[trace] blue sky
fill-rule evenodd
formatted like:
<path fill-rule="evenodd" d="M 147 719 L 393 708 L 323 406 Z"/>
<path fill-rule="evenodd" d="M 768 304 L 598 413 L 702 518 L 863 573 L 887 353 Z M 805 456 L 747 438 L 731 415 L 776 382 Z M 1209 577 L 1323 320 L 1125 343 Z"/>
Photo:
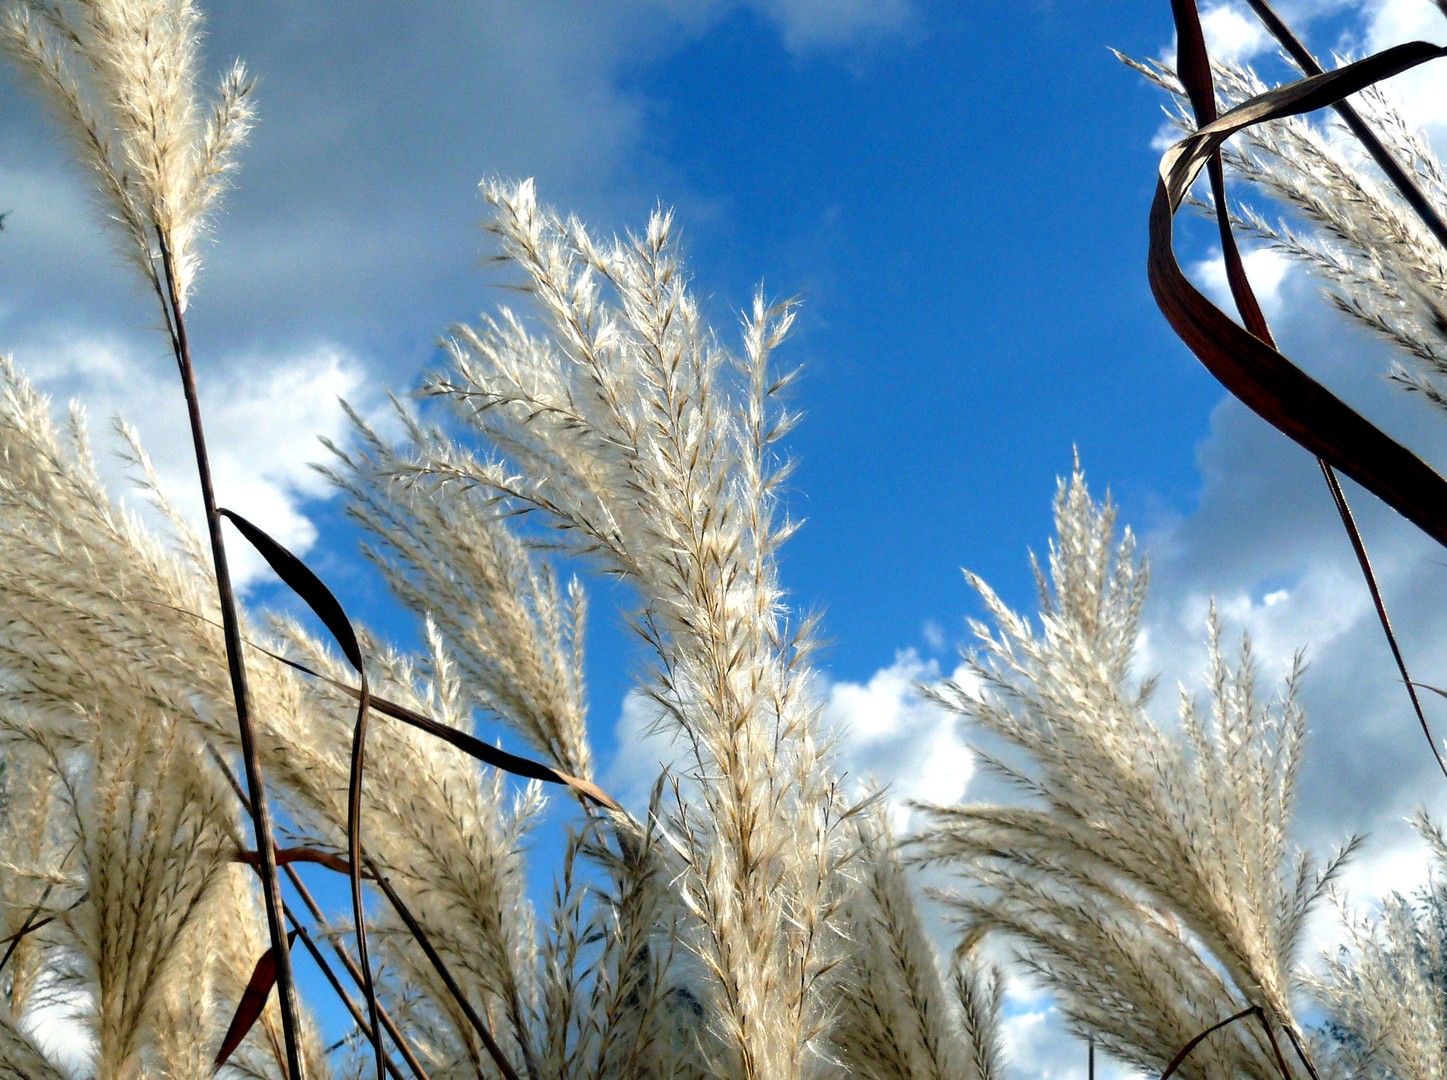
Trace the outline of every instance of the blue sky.
<path fill-rule="evenodd" d="M 516 0 L 485 5 L 368 5 L 341 17 L 334 5 L 213 4 L 208 59 L 218 66 L 240 55 L 259 76 L 260 123 L 219 223 L 191 313 L 225 500 L 303 550 L 357 615 L 405 634 L 355 555 L 355 538 L 305 462 L 320 459 L 315 433 L 344 434 L 332 398 L 339 392 L 371 412 L 438 363 L 437 335 L 505 299 L 487 268 L 478 178 L 536 176 L 541 197 L 604 231 L 640 226 L 656 203 L 675 207 L 696 289 L 726 337 L 756 288 L 805 301 L 783 363 L 805 365 L 793 403 L 807 415 L 788 447 L 799 460 L 789 507 L 808 522 L 784 553 L 784 578 L 799 608 L 826 610 L 824 665 L 843 719 L 893 733 L 871 756 L 906 779 L 920 747 L 961 736 L 909 697 L 909 681 L 951 669 L 972 605 L 959 568 L 977 571 L 1017 607 L 1034 610 L 1026 552 L 1047 542 L 1051 495 L 1076 446 L 1098 492 L 1108 485 L 1153 557 L 1156 587 L 1144 657 L 1174 680 L 1200 667 L 1205 596 L 1216 593 L 1233 629 L 1252 629 L 1270 662 L 1306 645 L 1321 674 L 1307 683 L 1316 734 L 1303 795 L 1303 841 L 1322 845 L 1357 827 L 1383 837 L 1362 880 L 1408 882 L 1421 860 L 1396 822 L 1419 801 L 1439 800 L 1311 462 L 1233 404 L 1175 340 L 1155 310 L 1144 277 L 1146 215 L 1154 185 L 1160 98 L 1106 51 L 1156 56 L 1172 42 L 1166 1 L 949 3 L 920 0 L 621 0 L 602 6 Z M 49 124 L 2 74 L 0 88 L 0 344 L 51 391 L 133 419 L 179 490 L 188 475 L 170 367 L 147 300 L 92 225 L 94 211 Z M 1381 386 L 1382 351 L 1330 319 L 1309 282 L 1270 259 L 1254 263 L 1283 340 L 1329 381 L 1441 461 L 1447 444 L 1434 417 Z M 1447 638 L 1437 557 L 1388 514 L 1359 507 L 1423 679 Z M 1383 44 L 1447 26 L 1429 0 L 1304 0 L 1280 6 L 1323 52 L 1342 44 Z M 603 585 L 595 594 L 590 679 L 600 745 L 611 748 L 633 661 Z M 1033 1032 L 1049 1007 L 1021 992 L 1021 1075 L 1070 1076 L 1080 1060 L 1057 1035 Z M 1252 59 L 1265 45 L 1233 5 L 1204 4 L 1217 44 Z M 1210 282 L 1213 252 L 1202 229 L 1186 227 L 1183 260 Z M 1418 85 L 1412 114 L 1440 137 L 1447 116 Z"/>

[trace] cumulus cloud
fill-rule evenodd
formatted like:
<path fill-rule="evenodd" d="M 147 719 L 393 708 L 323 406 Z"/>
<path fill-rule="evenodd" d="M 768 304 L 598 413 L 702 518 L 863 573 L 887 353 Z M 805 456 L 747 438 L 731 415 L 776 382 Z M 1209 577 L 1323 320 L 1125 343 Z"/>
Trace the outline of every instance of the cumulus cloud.
<path fill-rule="evenodd" d="M 1202 31 L 1210 55 L 1217 60 L 1247 64 L 1263 53 L 1275 47 L 1273 40 L 1248 8 L 1237 0 L 1223 0 L 1215 3 L 1203 4 L 1199 12 Z M 1174 66 L 1177 55 L 1177 44 L 1173 40 L 1160 50 L 1160 56 L 1167 64 Z"/>
<path fill-rule="evenodd" d="M 1242 261 L 1249 280 L 1265 314 L 1270 319 L 1281 312 L 1281 288 L 1293 264 L 1287 256 L 1270 248 L 1257 248 L 1243 253 Z M 1229 289 L 1223 256 L 1217 252 L 1209 258 L 1197 261 L 1191 265 L 1191 275 L 1200 288 L 1219 303 L 1229 303 Z"/>
<path fill-rule="evenodd" d="M 1413 40 L 1425 40 L 1437 43 L 1447 42 L 1447 20 L 1440 9 L 1428 0 L 1383 0 L 1368 7 L 1366 30 L 1360 46 L 1363 53 L 1376 52 L 1394 45 Z M 1415 122 L 1428 131 L 1439 142 L 1447 133 L 1447 101 L 1442 93 L 1443 61 L 1439 60 L 1390 80 L 1384 85 L 1389 95 L 1396 99 Z"/>
<path fill-rule="evenodd" d="M 309 464 L 325 457 L 318 435 L 346 444 L 351 429 L 338 399 L 347 398 L 364 413 L 386 420 L 375 390 L 367 383 L 362 361 L 333 345 L 318 345 L 310 350 L 279 357 L 237 353 L 202 371 L 199 381 L 218 497 L 297 553 L 304 553 L 317 539 L 316 529 L 306 514 L 306 502 L 330 495 L 330 486 Z M 204 524 L 185 410 L 173 362 L 165 355 L 135 347 L 124 340 L 61 330 L 16 349 L 16 361 L 43 391 L 58 399 L 77 399 L 86 407 L 96 436 L 99 423 L 117 417 L 137 427 L 168 497 L 201 530 Z M 265 565 L 243 544 L 230 546 L 238 582 L 248 582 Z M 103 452 L 104 440 L 96 437 L 101 465 L 113 490 L 124 497 L 129 485 L 118 462 Z"/>
<path fill-rule="evenodd" d="M 1273 40 L 1255 16 L 1240 3 L 1219 3 L 1203 7 L 1200 18 L 1202 30 L 1209 51 L 1213 58 L 1224 62 L 1249 63 L 1258 56 L 1274 47 Z"/>
<path fill-rule="evenodd" d="M 1088 1047 L 1086 1043 L 1065 1033 L 1065 1020 L 1049 996 L 1031 993 L 1027 986 L 1024 993 L 1007 994 L 1002 1010 L 1001 1039 L 1007 1066 L 1014 1075 L 1042 1080 L 1085 1080 L 1088 1076 Z M 1097 1051 L 1095 1077 L 1099 1080 L 1132 1080 L 1143 1075 L 1110 1059 Z"/>
<path fill-rule="evenodd" d="M 826 725 L 837 739 L 839 768 L 848 775 L 886 790 L 897 830 L 907 827 L 907 802 L 912 800 L 950 804 L 962 800 L 974 770 L 974 757 L 963 740 L 958 716 L 922 698 L 917 685 L 938 682 L 941 676 L 937 661 L 922 659 L 913 648 L 897 652 L 893 663 L 878 670 L 864 683 L 841 681 L 828 686 L 824 713 Z M 971 677 L 967 671 L 957 670 L 952 677 L 967 684 Z"/>

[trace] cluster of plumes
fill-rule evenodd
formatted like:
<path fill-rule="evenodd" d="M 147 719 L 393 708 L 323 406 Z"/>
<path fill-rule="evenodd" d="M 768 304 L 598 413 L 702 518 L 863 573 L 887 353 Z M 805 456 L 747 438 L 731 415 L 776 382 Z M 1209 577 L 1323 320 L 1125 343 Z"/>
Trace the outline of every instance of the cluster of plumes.
<path fill-rule="evenodd" d="M 66 438 L 51 425 L 48 403 L 7 366 L 0 415 L 0 559 L 8 568 L 0 584 L 0 722 L 6 771 L 5 831 L 22 841 L 5 847 L 4 933 L 41 918 L 55 920 L 28 937 L 6 973 L 9 1019 L 33 1010 L 36 988 L 79 1009 L 99 1076 L 210 1076 L 221 1035 L 266 941 L 248 871 L 234 862 L 247 843 L 239 827 L 239 804 L 211 752 L 235 753 L 225 661 L 203 554 L 178 521 L 176 542 L 164 546 L 110 501 L 92 465 L 78 419 Z M 499 1042 L 522 1062 L 538 1036 L 538 948 L 521 865 L 525 836 L 543 803 L 535 785 L 518 792 L 431 737 L 390 725 L 374 734 L 366 799 L 368 856 L 404 898 L 473 1002 L 497 1020 Z M 263 762 L 293 821 L 289 845 L 344 851 L 351 701 L 325 684 L 302 685 L 289 669 L 256 652 L 252 676 Z M 433 1075 L 471 1074 L 484 1055 L 474 1031 L 391 913 L 374 922 L 385 966 L 384 995 Z M 450 664 L 434 634 L 431 655 L 415 660 L 372 648 L 377 692 L 448 724 L 469 727 Z M 233 1063 L 255 1075 L 276 1076 L 282 1056 L 277 1019 L 268 1013 Z M 297 627 L 282 625 L 292 653 L 328 676 L 345 677 L 338 663 Z M 327 1076 L 329 1065 L 311 1033 L 309 1076 Z M 17 1027 L 17 1041 L 0 1054 L 35 1053 Z M 250 639 L 282 646 L 252 629 Z"/>
<path fill-rule="evenodd" d="M 561 583 L 528 520 L 546 520 L 563 542 L 632 586 L 632 622 L 657 656 L 642 684 L 693 756 L 660 779 L 644 819 L 579 812 L 550 911 L 540 916 L 527 892 L 524 852 L 544 801 L 536 785 L 520 789 L 428 735 L 379 718 L 374 724 L 362 813 L 368 867 L 388 877 L 518 1072 L 537 1077 L 998 1077 L 994 988 L 973 961 L 943 972 L 926 937 L 884 816 L 869 801 L 847 801 L 820 746 L 804 635 L 789 632 L 777 579 L 773 440 L 788 423 L 772 411 L 769 354 L 787 329 L 788 311 L 756 304 L 739 362 L 714 340 L 685 289 L 664 215 L 642 236 L 597 246 L 580 227 L 538 206 L 529 185 L 490 188 L 505 257 L 528 275 L 541 333 L 512 313 L 454 337 L 455 371 L 428 386 L 505 457 L 481 457 L 417 422 L 400 450 L 368 431 L 331 468 L 396 594 L 422 617 L 427 648 L 412 658 L 364 641 L 374 693 L 466 731 L 479 714 L 504 724 L 554 766 L 592 777 L 582 670 L 582 587 Z M 247 869 L 234 861 L 248 842 L 221 764 L 236 752 L 223 652 L 205 550 L 165 503 L 133 439 L 126 455 L 172 535 L 160 540 L 110 500 L 90 458 L 78 413 L 67 435 L 53 426 L 48 403 L 8 366 L 0 424 L 0 716 L 8 791 L 2 820 L 7 834 L 3 930 L 53 915 L 7 966 L 0 1058 L 22 1072 L 41 1055 L 19 1021 L 47 994 L 79 1009 L 99 1077 L 203 1076 L 264 940 Z M 262 766 L 291 823 L 284 845 L 345 850 L 350 672 L 297 624 L 281 619 L 246 638 L 322 673 L 309 681 L 258 649 L 250 662 Z M 467 1017 L 395 913 L 380 903 L 371 924 L 382 1003 L 430 1077 L 496 1074 Z M 277 1076 L 283 1056 L 270 1012 L 232 1061 L 252 1075 Z M 307 1024 L 312 1076 L 333 1067 Z M 340 944 L 342 927 L 314 931 Z"/>
<path fill-rule="evenodd" d="M 51 422 L 49 405 L 6 365 L 0 407 L 0 558 L 7 567 L 0 631 L 0 726 L 6 763 L 4 907 L 0 911 L 6 936 L 46 918 L 44 929 L 23 939 L 5 974 L 7 1024 L 37 1006 L 80 1010 L 99 1075 L 126 1077 L 147 1066 L 178 1076 L 205 1076 L 210 1060 L 198 1048 L 215 1044 L 261 950 L 253 898 L 231 863 L 240 843 L 237 804 L 202 755 L 204 737 L 192 724 L 219 698 L 225 669 L 199 675 L 192 660 L 220 653 L 220 640 L 206 622 L 205 576 L 148 537 L 133 519 L 113 506 L 85 449 L 85 432 L 78 412 L 64 435 Z M 18 1038 L 0 1052 L 24 1056 L 34 1050 Z M 276 1035 L 270 1016 L 261 1031 Z"/>
<path fill-rule="evenodd" d="M 200 15 L 190 0 L 7 0 L 0 10 L 0 43 L 30 76 L 30 81 L 62 120 L 81 160 L 94 174 L 104 209 L 124 233 L 126 250 L 166 304 L 164 256 L 173 262 L 178 306 L 183 311 L 199 261 L 196 244 L 252 122 L 251 81 L 239 62 L 224 75 L 214 104 L 204 109 L 196 89 Z"/>
<path fill-rule="evenodd" d="M 449 989 L 398 912 L 378 899 L 370 922 L 381 1004 L 428 1077 L 502 1076 L 463 1002 L 484 1019 L 502 1057 L 530 1079 L 996 1080 L 999 985 L 977 958 L 981 937 L 1008 934 L 1078 1028 L 1126 1061 L 1156 1070 L 1202 1029 L 1250 1004 L 1267 1022 L 1219 1031 L 1193 1055 L 1185 1076 L 1277 1076 L 1268 1032 L 1301 1036 L 1290 997 L 1304 921 L 1343 855 L 1318 870 L 1286 838 L 1303 723 L 1291 677 L 1278 703 L 1262 702 L 1248 648 L 1233 667 L 1211 629 L 1209 707 L 1184 700 L 1177 732 L 1155 726 L 1132 670 L 1145 573 L 1077 474 L 1062 487 L 1039 632 L 977 581 L 997 628 L 980 627 L 973 686 L 946 683 L 935 694 L 1029 760 L 996 765 L 1034 797 L 1033 805 L 935 807 L 912 856 L 961 869 L 969 886 L 946 900 L 965 924 L 953 969 L 939 963 L 879 801 L 846 796 L 821 740 L 808 622 L 791 624 L 777 573 L 784 462 L 776 444 L 792 425 L 771 360 L 794 311 L 755 300 L 736 357 L 705 326 L 680 268 L 668 214 L 654 214 L 642 235 L 602 241 L 538 203 L 532 185 L 488 184 L 500 252 L 534 307 L 451 332 L 451 370 L 423 388 L 452 409 L 450 428 L 409 419 L 400 449 L 358 421 L 357 450 L 338 450 L 331 470 L 392 589 L 424 626 L 422 654 L 403 656 L 362 635 L 373 693 L 464 731 L 479 717 L 502 724 L 559 770 L 592 780 L 583 667 L 584 591 L 559 577 L 546 547 L 622 581 L 651 663 L 639 682 L 686 756 L 662 772 L 641 818 L 579 808 L 546 914 L 530 899 L 524 857 L 545 802 L 537 784 L 520 788 L 417 729 L 375 720 L 362 805 L 367 873 L 385 877 L 457 983 Z M 60 431 L 46 402 L 6 364 L 0 383 L 0 938 L 25 929 L 0 974 L 0 1077 L 52 1080 L 65 1074 L 28 1033 L 43 1009 L 74 1011 L 99 1080 L 211 1077 L 215 1048 L 266 943 L 229 766 L 237 744 L 209 557 L 163 499 L 133 438 L 126 454 L 171 534 L 160 540 L 111 500 L 93 465 L 79 413 Z M 64 117 L 135 257 L 172 314 L 184 306 L 200 231 L 250 119 L 245 73 L 230 72 L 208 119 L 196 96 L 197 13 L 181 0 L 8 0 L 3 41 Z M 1343 307 L 1405 345 L 1427 365 L 1404 377 L 1441 402 L 1441 270 L 1410 219 L 1317 129 L 1285 125 L 1236 153 L 1235 167 L 1317 216 L 1331 243 L 1248 218 L 1249 225 L 1331 276 Z M 345 850 L 353 672 L 294 621 L 246 632 L 261 765 L 289 820 L 288 847 Z M 1441 922 L 1394 901 L 1315 984 L 1336 1020 L 1331 1064 L 1384 1076 L 1442 1076 Z M 246 1076 L 284 1073 L 279 1020 L 269 1008 L 230 1064 Z M 1415 134 L 1387 126 L 1440 198 L 1441 172 Z M 313 1078 L 340 1065 L 305 1021 L 304 1053 Z M 345 931 L 315 918 L 311 935 L 345 956 Z M 1221 73 L 1227 95 L 1252 93 L 1249 73 Z M 1421 1003 L 1403 1019 L 1379 1000 Z M 304 680 L 279 655 L 321 674 Z"/>
<path fill-rule="evenodd" d="M 563 221 L 538 203 L 530 183 L 511 188 L 487 184 L 502 255 L 524 272 L 544 327 L 540 336 L 509 312 L 476 329 L 456 328 L 450 342 L 455 371 L 425 385 L 423 391 L 451 403 L 471 429 L 507 456 L 484 460 L 437 440 L 403 477 L 445 499 L 471 491 L 481 503 L 541 510 L 563 538 L 633 585 L 640 604 L 631 621 L 659 658 L 647 692 L 695 755 L 686 793 L 677 788 L 669 836 L 684 867 L 676 886 L 701 936 L 691 945 L 708 973 L 708 1005 L 728 1072 L 747 1077 L 802 1077 L 827 1021 L 820 981 L 839 955 L 831 915 L 840 900 L 835 868 L 846 846 L 844 808 L 815 742 L 816 705 L 808 690 L 800 640 L 787 637 L 773 556 L 788 527 L 776 528 L 769 446 L 789 422 L 770 418 L 770 353 L 789 327 L 788 308 L 768 310 L 760 299 L 745 329 L 745 401 L 736 401 L 723 375 L 735 362 L 702 323 L 678 266 L 666 214 L 654 214 L 644 235 L 599 246 L 576 221 Z"/>
<path fill-rule="evenodd" d="M 335 472 L 362 524 L 381 540 L 373 553 L 401 598 L 430 619 L 460 665 L 468 695 L 564 768 L 588 775 L 577 648 L 582 605 L 576 582 L 564 591 L 502 520 L 536 519 L 563 548 L 627 582 L 637 602 L 629 619 L 657 660 L 642 682 L 664 726 L 689 750 L 686 765 L 660 778 L 647 829 L 617 833 L 614 875 L 634 867 L 615 912 L 639 912 L 614 963 L 648 961 L 648 1023 L 641 1041 L 673 1059 L 645 1070 L 637 1063 L 618 1075 L 820 1076 L 837 1072 L 882 1077 L 992 1075 L 990 1003 L 971 967 L 952 998 L 923 939 L 883 822 L 844 799 L 816 735 L 818 702 L 810 687 L 807 629 L 790 631 L 776 573 L 775 554 L 790 528 L 776 523 L 776 492 L 785 472 L 772 447 L 793 421 L 771 403 L 784 382 L 771 373 L 770 354 L 788 330 L 792 311 L 757 300 L 745 324 L 743 357 L 730 356 L 702 321 L 679 268 L 668 215 L 655 213 L 643 235 L 601 243 L 537 202 L 532 185 L 485 185 L 503 260 L 524 272 L 533 317 L 503 311 L 477 329 L 458 327 L 448 341 L 454 369 L 426 385 L 495 456 L 478 456 L 438 429 L 410 423 L 406 449 L 394 452 L 369 432 Z M 598 1016 L 598 985 L 549 983 L 549 1049 L 570 1075 L 609 1075 L 615 1023 Z M 865 955 L 894 958 L 886 971 L 867 964 Z M 547 647 L 519 646 L 523 631 Z"/>
<path fill-rule="evenodd" d="M 1305 920 L 1349 847 L 1319 870 L 1288 841 L 1291 807 L 1304 722 L 1295 700 L 1296 670 L 1273 705 L 1261 699 L 1248 646 L 1234 666 L 1223 656 L 1214 619 L 1210 639 L 1209 704 L 1204 710 L 1183 692 L 1178 731 L 1158 727 L 1146 708 L 1151 685 L 1136 682 L 1131 673 L 1146 579 L 1129 533 L 1116 541 L 1111 506 L 1092 503 L 1079 472 L 1060 486 L 1048 579 L 1037 565 L 1042 605 L 1040 630 L 1009 609 L 986 585 L 974 579 L 996 628 L 976 624 L 980 647 L 971 664 L 973 683 L 945 682 L 934 696 L 1027 758 L 1025 763 L 986 759 L 1032 798 L 1028 804 L 928 807 L 928 829 L 911 844 L 914 859 L 959 867 L 973 888 L 947 897 L 973 939 L 1001 931 L 1023 945 L 1026 965 L 1055 993 L 1074 1025 L 1123 1060 L 1158 1073 L 1194 1035 L 1244 1008 L 1257 1005 L 1280 1036 L 1302 1035 L 1288 995 Z M 1186 1075 L 1227 1078 L 1280 1075 L 1263 1026 L 1238 1024 L 1201 1044 Z"/>
<path fill-rule="evenodd" d="M 1229 207 L 1233 227 L 1302 263 L 1326 285 L 1326 296 L 1336 308 L 1402 350 L 1406 360 L 1392 362 L 1391 379 L 1445 409 L 1447 403 L 1447 252 L 1397 190 L 1385 180 L 1351 133 L 1334 116 L 1324 120 L 1298 116 L 1258 125 L 1241 132 L 1222 148 L 1223 159 L 1235 175 L 1291 209 L 1306 227 L 1266 216 L 1246 203 Z M 1425 135 L 1409 123 L 1382 87 L 1374 85 L 1353 96 L 1350 102 L 1440 215 L 1447 215 L 1447 174 Z M 1220 108 L 1224 110 L 1270 89 L 1250 67 L 1218 62 L 1212 65 Z M 1184 133 L 1194 129 L 1193 113 L 1173 69 L 1159 62 L 1144 64 L 1120 58 L 1172 95 L 1171 124 Z"/>

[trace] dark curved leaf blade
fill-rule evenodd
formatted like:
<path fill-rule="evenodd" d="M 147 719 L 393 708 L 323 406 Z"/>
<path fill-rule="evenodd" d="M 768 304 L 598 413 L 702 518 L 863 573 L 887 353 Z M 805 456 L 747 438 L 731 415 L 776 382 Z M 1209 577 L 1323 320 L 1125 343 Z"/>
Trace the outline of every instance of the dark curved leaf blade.
<path fill-rule="evenodd" d="M 1324 74 L 1279 87 L 1247 101 L 1173 146 L 1162 158 L 1158 187 L 1151 211 L 1148 275 L 1157 303 L 1174 330 L 1210 372 L 1238 399 L 1297 443 L 1367 488 L 1438 542 L 1447 546 L 1447 482 L 1423 461 L 1355 412 L 1259 337 L 1236 324 L 1193 286 L 1179 267 L 1173 248 L 1174 217 L 1197 176 L 1228 137 L 1251 125 L 1325 107 L 1380 80 L 1447 54 L 1447 48 L 1414 41 Z"/>
<path fill-rule="evenodd" d="M 350 663 L 357 671 L 362 671 L 362 655 L 354 630 L 339 601 L 315 573 L 285 547 L 239 514 L 224 508 L 217 512 L 230 520 L 242 534 L 263 557 L 280 578 L 306 603 L 330 631 Z"/>

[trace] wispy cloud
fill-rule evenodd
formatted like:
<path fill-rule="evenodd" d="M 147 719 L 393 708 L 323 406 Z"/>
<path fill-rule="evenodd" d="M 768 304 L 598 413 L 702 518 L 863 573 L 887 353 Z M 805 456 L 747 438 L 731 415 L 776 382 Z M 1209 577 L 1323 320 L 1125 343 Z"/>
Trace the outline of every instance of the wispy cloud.
<path fill-rule="evenodd" d="M 794 52 L 810 52 L 864 44 L 897 34 L 909 25 L 915 15 L 911 0 L 748 0 L 750 6 L 778 26 L 786 46 Z"/>

